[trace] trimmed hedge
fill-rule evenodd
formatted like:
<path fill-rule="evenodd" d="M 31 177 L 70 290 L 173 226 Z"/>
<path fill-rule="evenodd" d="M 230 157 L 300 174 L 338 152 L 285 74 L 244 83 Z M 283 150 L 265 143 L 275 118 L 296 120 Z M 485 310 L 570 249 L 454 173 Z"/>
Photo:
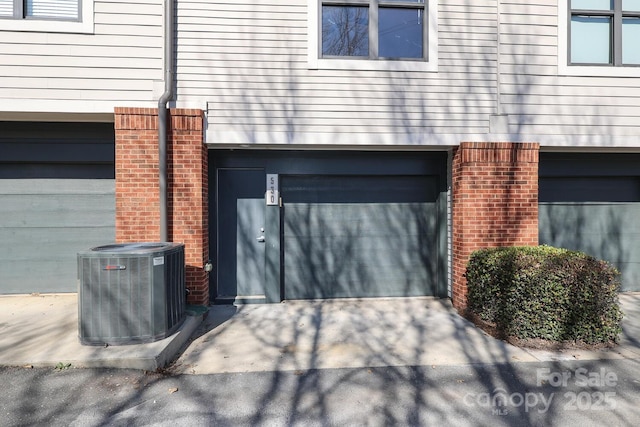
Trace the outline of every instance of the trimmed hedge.
<path fill-rule="evenodd" d="M 471 255 L 466 272 L 468 291 L 468 310 L 487 322 L 494 324 L 498 333 L 504 337 L 516 337 L 522 339 L 536 338 L 559 342 L 581 342 L 589 344 L 616 343 L 621 330 L 620 324 L 622 316 L 618 301 L 618 293 L 620 286 L 620 274 L 612 265 L 580 252 L 546 246 L 529 247 L 490 248 L 476 251 Z"/>

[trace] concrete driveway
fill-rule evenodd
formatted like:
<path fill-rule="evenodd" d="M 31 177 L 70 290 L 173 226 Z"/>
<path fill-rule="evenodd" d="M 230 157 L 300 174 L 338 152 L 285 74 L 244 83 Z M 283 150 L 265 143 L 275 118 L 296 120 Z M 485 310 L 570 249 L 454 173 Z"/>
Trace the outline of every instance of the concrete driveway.
<path fill-rule="evenodd" d="M 153 371 L 164 366 L 179 355 L 172 371 L 192 374 L 275 371 L 303 371 L 312 369 L 399 366 L 422 366 L 502 363 L 557 360 L 640 359 L 640 293 L 621 294 L 620 299 L 625 315 L 620 345 L 614 349 L 594 352 L 581 351 L 549 352 L 520 349 L 488 336 L 458 314 L 447 300 L 428 298 L 314 301 L 309 302 L 295 301 L 269 305 L 211 306 L 206 320 L 199 314 L 189 316 L 179 332 L 166 339 L 146 344 L 102 347 L 79 345 L 77 324 L 78 318 L 76 294 L 0 296 L 0 366 L 55 366 L 60 363 L 77 367 L 109 367 L 143 369 Z"/>
<path fill-rule="evenodd" d="M 624 332 L 620 346 L 610 350 L 553 352 L 518 348 L 487 335 L 457 313 L 448 300 L 429 298 L 397 299 L 343 300 L 308 302 L 296 301 L 272 305 L 212 306 L 209 315 L 196 332 L 193 339 L 172 368 L 174 372 L 191 374 L 273 371 L 304 371 L 309 369 L 478 364 L 498 364 L 516 362 L 558 360 L 585 360 L 619 358 L 640 359 L 640 294 L 623 294 L 620 300 L 627 315 L 624 321 Z"/>

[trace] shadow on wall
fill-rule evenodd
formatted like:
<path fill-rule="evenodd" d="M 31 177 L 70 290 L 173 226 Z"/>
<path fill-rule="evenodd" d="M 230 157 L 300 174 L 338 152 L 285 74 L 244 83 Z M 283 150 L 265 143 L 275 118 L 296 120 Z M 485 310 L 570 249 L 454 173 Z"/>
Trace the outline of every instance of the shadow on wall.
<path fill-rule="evenodd" d="M 316 188 L 315 192 L 288 193 L 283 210 L 285 299 L 399 296 L 441 295 L 438 289 L 438 209 L 434 178 L 422 177 L 296 177 L 297 186 L 304 182 L 303 188 Z M 366 191 L 372 186 L 380 191 Z M 398 186 L 397 191 L 386 187 Z"/>

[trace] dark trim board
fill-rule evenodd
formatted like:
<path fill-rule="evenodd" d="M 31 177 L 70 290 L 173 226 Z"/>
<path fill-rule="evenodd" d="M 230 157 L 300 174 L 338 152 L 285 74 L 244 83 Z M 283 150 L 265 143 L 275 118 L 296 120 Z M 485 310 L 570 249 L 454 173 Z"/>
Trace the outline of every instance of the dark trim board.
<path fill-rule="evenodd" d="M 113 123 L 98 123 L 0 122 L 0 179 L 115 179 L 115 133 Z"/>
<path fill-rule="evenodd" d="M 539 155 L 539 176 L 543 178 L 552 177 L 597 176 L 637 176 L 639 172 L 640 158 L 640 153 L 581 153 L 559 152 L 541 152 Z"/>
<path fill-rule="evenodd" d="M 218 270 L 211 274 L 210 293 L 214 302 L 278 302 L 293 295 L 298 298 L 403 296 L 400 285 L 386 295 L 383 287 L 371 293 L 365 284 L 360 285 L 361 293 L 345 288 L 348 275 L 359 269 L 361 277 L 366 277 L 365 271 L 386 271 L 394 278 L 393 265 L 383 268 L 373 259 L 367 268 L 368 257 L 384 256 L 385 248 L 393 242 L 402 248 L 416 248 L 405 241 L 409 238 L 428 246 L 428 284 L 420 285 L 426 273 L 410 272 L 404 278 L 413 277 L 411 285 L 406 285 L 406 296 L 421 295 L 446 296 L 446 190 L 447 152 L 420 153 L 301 151 L 244 151 L 210 150 L 209 164 L 210 212 L 210 249 L 215 268 L 226 268 L 217 261 L 230 257 L 220 251 L 229 250 L 219 232 L 229 233 L 219 214 L 241 206 L 258 206 L 246 200 L 220 201 L 221 183 L 216 181 L 221 171 L 264 170 L 263 181 L 258 183 L 266 192 L 266 174 L 279 175 L 282 203 L 274 206 L 266 206 L 263 193 L 260 201 L 264 207 L 264 227 L 253 225 L 249 232 L 237 231 L 236 243 L 246 233 L 246 246 L 233 248 L 236 265 L 247 264 L 243 254 L 256 252 L 254 239 L 259 239 L 260 228 L 264 228 L 264 289 L 258 293 L 251 284 L 253 295 L 222 295 L 218 290 L 229 285 L 218 283 Z M 291 292 L 292 260 L 298 255 L 299 272 L 311 265 L 320 248 L 331 246 L 335 250 L 358 249 L 342 266 L 350 270 L 341 272 L 344 292 L 333 293 L 326 289 L 315 292 Z M 320 222 L 317 232 L 324 234 L 325 244 L 320 241 L 313 228 L 291 234 L 303 219 Z M 315 242 L 314 254 L 299 247 L 293 252 L 292 240 L 311 239 Z M 356 225 L 372 227 L 373 215 L 381 234 L 371 233 L 364 236 L 354 234 Z M 328 277 L 337 277 L 331 260 L 319 262 Z M 406 268 L 420 259 L 421 254 L 414 253 L 402 258 Z M 418 221 L 426 232 L 422 233 L 412 224 L 402 225 L 403 218 Z M 237 217 L 256 218 L 256 213 L 248 215 L 246 207 Z M 384 240 L 385 227 L 397 235 Z M 326 233 L 343 230 L 345 235 L 329 237 Z M 247 269 L 258 271 L 250 262 Z M 368 252 L 369 256 L 359 255 L 361 251 Z M 412 217 L 407 209 L 415 209 Z M 298 274 L 296 278 L 310 277 Z M 238 226 L 239 220 L 230 225 Z M 259 195 L 251 195 L 256 201 Z M 352 215 L 351 219 L 340 217 Z"/>
<path fill-rule="evenodd" d="M 264 168 L 266 173 L 281 173 L 291 175 L 305 175 L 309 174 L 324 175 L 431 175 L 446 176 L 447 160 L 447 152 L 383 152 L 361 151 L 294 151 L 286 150 L 280 151 L 272 150 L 268 151 L 246 150 L 210 150 L 210 169 L 221 168 Z M 440 185 L 446 192 L 446 181 Z"/>

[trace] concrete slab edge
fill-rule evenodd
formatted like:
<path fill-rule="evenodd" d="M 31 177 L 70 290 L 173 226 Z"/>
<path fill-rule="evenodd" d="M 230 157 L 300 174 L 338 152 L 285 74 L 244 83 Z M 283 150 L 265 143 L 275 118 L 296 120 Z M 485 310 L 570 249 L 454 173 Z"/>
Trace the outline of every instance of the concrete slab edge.
<path fill-rule="evenodd" d="M 189 314 L 178 330 L 171 336 L 154 343 L 140 345 L 145 347 L 127 346 L 128 354 L 124 356 L 108 357 L 100 357 L 92 359 L 65 360 L 64 363 L 70 364 L 70 368 L 105 368 L 128 369 L 151 371 L 156 371 L 165 367 L 176 357 L 178 352 L 186 343 L 204 319 L 204 314 L 194 315 Z M 43 362 L 29 363 L 25 362 L 24 364 L 15 364 L 14 366 L 50 367 L 55 368 L 56 364 L 52 362 Z"/>
<path fill-rule="evenodd" d="M 188 314 L 183 324 L 172 340 L 168 344 L 160 353 L 156 358 L 155 363 L 156 366 L 153 370 L 164 368 L 174 359 L 179 351 L 188 341 L 203 321 L 205 312 L 197 315 Z"/>

